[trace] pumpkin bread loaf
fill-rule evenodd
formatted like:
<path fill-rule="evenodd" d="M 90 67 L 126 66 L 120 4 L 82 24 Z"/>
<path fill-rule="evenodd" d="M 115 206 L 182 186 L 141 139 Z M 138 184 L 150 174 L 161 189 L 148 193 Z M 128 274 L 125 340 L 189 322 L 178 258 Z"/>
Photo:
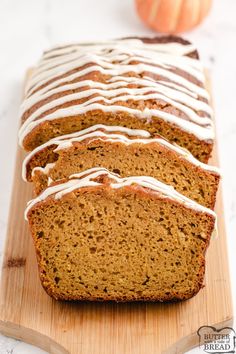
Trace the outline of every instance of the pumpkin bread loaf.
<path fill-rule="evenodd" d="M 28 204 L 26 212 L 37 253 L 41 282 L 47 293 L 55 299 L 72 300 L 105 300 L 128 301 L 140 300 L 163 301 L 188 299 L 197 293 L 203 285 L 205 262 L 205 253 L 214 227 L 215 215 L 212 211 L 183 196 L 170 187 L 150 177 L 141 176 L 122 178 L 102 168 L 93 169 L 71 177 L 62 182 L 49 187 L 39 196 Z"/>
<path fill-rule="evenodd" d="M 79 132 L 68 135 L 55 138 L 37 148 L 28 155 L 23 164 L 23 179 L 34 182 L 36 194 L 47 188 L 48 184 L 63 178 L 67 178 L 72 174 L 97 166 L 102 166 L 114 172 L 118 173 L 123 177 L 137 175 L 145 175 L 154 177 L 167 184 L 171 185 L 179 192 L 188 197 L 209 208 L 213 209 L 214 207 L 219 180 L 219 173 L 216 167 L 206 165 L 193 157 L 190 153 L 158 136 L 152 136 L 149 132 L 142 130 L 135 130 L 117 126 L 112 126 L 96 125 Z"/>
<path fill-rule="evenodd" d="M 119 125 L 135 129 L 144 129 L 153 134 L 157 133 L 169 140 L 187 149 L 197 158 L 203 162 L 207 162 L 212 150 L 214 135 L 212 116 L 212 110 L 209 104 L 209 96 L 204 86 L 205 82 L 204 74 L 195 47 L 188 42 L 176 37 L 142 38 L 129 38 L 104 42 L 78 44 L 55 48 L 45 53 L 37 66 L 28 82 L 24 101 L 21 108 L 22 125 L 19 132 L 20 144 L 29 151 L 55 137 L 76 132 L 97 124 L 114 125 Z"/>
<path fill-rule="evenodd" d="M 51 297 L 62 300 L 168 301 L 188 299 L 197 293 L 203 285 L 205 266 L 205 255 L 215 224 L 216 216 L 213 211 L 219 180 L 219 171 L 214 167 L 206 165 L 213 149 L 214 131 L 209 96 L 206 90 L 204 73 L 195 47 L 187 41 L 173 36 L 150 38 L 133 37 L 96 43 L 73 44 L 46 51 L 28 81 L 20 113 L 22 124 L 19 133 L 20 144 L 29 153 L 23 162 L 23 178 L 34 184 L 37 197 L 28 203 L 25 214 L 29 224 L 36 251 L 42 285 Z"/>

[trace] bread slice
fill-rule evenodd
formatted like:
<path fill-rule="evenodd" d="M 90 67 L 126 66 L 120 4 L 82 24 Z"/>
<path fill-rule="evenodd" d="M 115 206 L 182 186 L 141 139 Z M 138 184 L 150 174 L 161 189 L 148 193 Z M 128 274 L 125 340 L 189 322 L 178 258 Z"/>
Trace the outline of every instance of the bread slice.
<path fill-rule="evenodd" d="M 101 300 L 130 301 L 138 300 L 164 301 L 188 299 L 197 293 L 203 285 L 206 252 L 214 226 L 215 216 L 214 212 L 177 193 L 174 189 L 150 177 L 132 177 L 122 178 L 102 168 L 95 169 L 73 176 L 62 183 L 49 187 L 39 196 L 28 204 L 25 215 L 28 220 L 35 245 L 39 268 L 39 273 L 42 284 L 49 295 L 56 299 L 69 300 Z"/>
<path fill-rule="evenodd" d="M 53 139 L 41 146 L 37 148 L 27 156 L 23 164 L 23 179 L 34 182 L 36 194 L 38 194 L 48 186 L 48 182 L 56 181 L 63 178 L 67 178 L 72 174 L 98 166 L 102 166 L 114 172 L 118 173 L 123 177 L 137 175 L 145 175 L 154 177 L 167 184 L 171 185 L 179 192 L 205 206 L 213 209 L 214 207 L 220 176 L 217 168 L 202 163 L 195 159 L 190 153 L 158 136 L 153 136 L 147 131 L 130 129 L 123 127 L 97 125 L 79 132 Z"/>
<path fill-rule="evenodd" d="M 120 125 L 135 129 L 145 129 L 152 133 L 157 133 L 187 149 L 197 158 L 206 163 L 210 156 L 213 144 L 214 134 L 212 118 L 212 110 L 209 104 L 209 95 L 204 87 L 205 81 L 204 74 L 195 47 L 188 42 L 176 37 L 168 37 L 144 38 L 133 38 L 96 43 L 86 43 L 55 48 L 45 53 L 29 80 L 26 91 L 26 97 L 21 108 L 22 125 L 19 134 L 20 143 L 27 150 L 32 150 L 36 147 L 55 137 L 84 129 L 96 124 L 115 125 Z"/>

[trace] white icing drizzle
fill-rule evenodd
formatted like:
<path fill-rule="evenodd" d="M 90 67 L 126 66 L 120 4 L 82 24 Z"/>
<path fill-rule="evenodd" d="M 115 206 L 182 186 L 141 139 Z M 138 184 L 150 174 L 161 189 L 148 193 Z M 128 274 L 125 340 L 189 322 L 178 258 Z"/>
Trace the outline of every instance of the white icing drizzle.
<path fill-rule="evenodd" d="M 174 80 L 176 79 L 176 75 L 168 71 L 172 66 L 183 70 L 183 60 L 186 67 L 189 61 L 189 57 L 176 57 L 175 61 L 173 66 L 173 60 L 171 61 L 169 55 L 164 55 L 158 52 L 158 56 L 151 56 L 149 52 L 149 58 L 144 57 L 140 52 L 139 56 L 135 56 L 134 52 L 128 52 L 123 49 L 122 54 L 116 55 L 117 50 L 113 50 L 112 55 L 106 54 L 104 59 L 104 53 L 103 56 L 104 60 L 101 59 L 101 55 L 82 53 L 74 55 L 75 59 L 71 57 L 69 58 L 63 64 L 63 60 L 54 59 L 53 62 L 53 67 L 50 62 L 49 64 L 42 66 L 44 67 L 39 66 L 37 71 L 32 75 L 30 84 L 32 88 L 28 92 L 29 94 L 38 87 L 53 78 L 61 74 L 61 72 L 67 72 L 74 69 L 80 68 L 89 63 L 95 63 L 102 67 L 109 74 L 114 74 L 119 70 L 124 73 L 130 71 L 130 64 L 133 60 L 141 62 L 136 66 L 135 71 L 140 74 L 140 70 L 152 72 L 156 74 L 162 75 Z M 188 73 L 197 78 L 199 81 L 204 82 L 204 77 L 202 72 L 190 66 L 188 68 Z M 116 61 L 122 62 L 122 71 L 120 63 L 118 68 L 117 63 L 113 64 Z M 60 63 L 54 63 L 56 60 Z M 185 82 L 183 79 L 182 81 L 183 85 Z M 156 66 L 152 66 L 154 62 Z"/>
<path fill-rule="evenodd" d="M 73 49 L 68 51 L 68 47 L 62 47 L 59 54 L 52 50 L 49 57 L 47 52 L 45 53 L 39 65 L 39 69 L 50 69 L 78 59 L 78 53 L 82 56 L 88 54 L 99 55 L 102 53 L 107 61 L 116 55 L 116 59 L 121 61 L 122 60 L 127 63 L 130 59 L 130 56 L 134 58 L 138 56 L 138 60 L 142 57 L 143 62 L 150 62 L 150 58 L 164 67 L 167 64 L 173 65 L 173 61 L 168 61 L 170 55 L 175 54 L 176 56 L 176 61 L 178 64 L 178 57 L 184 57 L 180 62 L 182 63 L 183 61 L 193 69 L 197 69 L 201 68 L 199 62 L 185 56 L 187 54 L 193 52 L 196 48 L 191 45 L 183 45 L 178 43 L 154 44 L 148 44 L 136 39 L 137 40 L 118 40 L 110 42 L 96 43 L 89 45 L 77 44 Z M 199 72 L 195 72 L 196 75 L 199 75 Z M 163 58 L 165 58 L 165 63 L 163 63 Z M 178 67 L 177 63 L 174 67 Z M 120 50 L 122 47 L 122 53 Z"/>
<path fill-rule="evenodd" d="M 75 93 L 63 96 L 48 103 L 36 110 L 30 117 L 29 122 L 34 120 L 39 116 L 52 108 L 56 105 L 60 105 L 71 101 L 89 97 L 95 94 L 98 95 L 97 101 L 104 100 L 105 96 L 111 99 L 106 103 L 113 103 L 117 101 L 127 100 L 130 95 L 136 97 L 133 99 L 137 100 L 136 96 L 140 99 L 139 95 L 142 95 L 142 99 L 148 100 L 149 99 L 160 99 L 175 106 L 187 114 L 193 119 L 194 115 L 199 124 L 204 118 L 199 119 L 195 112 L 190 110 L 185 112 L 185 106 L 181 105 L 180 102 L 189 107 L 193 107 L 197 111 L 202 111 L 211 115 L 212 113 L 212 108 L 206 103 L 190 96 L 185 93 L 164 85 L 156 83 L 154 84 L 148 80 L 138 79 L 136 80 L 125 82 L 120 81 L 109 84 L 105 84 L 98 82 L 87 80 L 56 88 L 41 95 L 40 100 L 49 98 L 53 94 L 64 92 L 66 90 L 72 90 L 81 88 L 89 85 L 92 88 Z M 38 103 L 38 96 L 35 94 L 24 101 L 21 107 L 21 115 L 23 115 L 27 109 L 31 108 L 33 104 Z M 144 85 L 147 87 L 135 88 L 122 87 L 131 83 L 140 85 Z M 115 97 L 123 94 L 127 94 L 123 96 Z M 209 123 L 208 117 L 206 123 Z"/>
<path fill-rule="evenodd" d="M 68 116 L 80 114 L 84 108 L 87 111 L 89 104 L 94 105 L 92 104 L 96 102 L 103 101 L 109 105 L 105 107 L 114 108 L 113 103 L 120 101 L 126 102 L 129 98 L 128 94 L 123 96 L 115 96 L 120 94 L 125 90 L 121 89 L 119 90 L 115 90 L 115 94 L 112 90 L 104 91 L 103 94 L 104 96 L 113 95 L 114 93 L 115 97 L 108 99 L 102 96 L 98 96 L 94 97 L 83 103 L 76 106 L 71 106 L 71 110 L 69 107 L 60 109 L 53 113 L 48 115 L 44 118 L 40 119 L 40 121 L 54 119 L 55 116 L 60 117 L 64 116 L 66 111 Z M 155 99 L 159 99 L 164 101 L 174 106 L 180 110 L 189 117 L 193 123 L 209 124 L 209 117 L 200 117 L 191 109 L 184 105 L 178 103 L 168 98 L 163 95 L 158 94 L 154 94 L 138 95 L 132 97 L 134 101 Z M 58 99 L 56 99 L 47 104 L 46 104 L 33 113 L 30 118 L 26 121 L 28 125 L 32 122 L 38 124 L 39 119 L 35 121 L 35 118 L 40 114 L 45 113 L 46 110 L 53 108 L 52 106 L 58 102 L 58 105 L 86 97 L 90 97 L 92 95 L 96 93 L 101 93 L 101 91 L 91 89 L 78 93 L 64 96 Z M 154 109 L 158 112 L 157 116 L 163 114 L 163 111 L 159 109 Z M 126 89 L 126 93 L 127 91 L 134 91 L 130 89 Z M 146 89 L 141 90 L 142 91 L 150 91 Z M 24 130 L 24 126 L 22 126 L 22 130 Z M 122 109 L 126 108 L 123 105 Z M 60 112 L 63 112 L 61 116 Z M 171 113 L 169 116 L 173 116 Z M 73 109 L 76 107 L 76 110 Z M 184 119 L 181 120 L 184 121 Z"/>
<path fill-rule="evenodd" d="M 48 181 L 48 186 L 50 186 L 53 182 L 53 181 L 49 176 Z"/>
<path fill-rule="evenodd" d="M 51 57 L 69 54 L 76 51 L 81 50 L 81 47 L 85 47 L 92 50 L 94 46 L 105 46 L 107 47 L 112 45 L 125 44 L 132 45 L 132 47 L 145 48 L 148 50 L 155 50 L 159 52 L 168 53 L 174 53 L 181 56 L 189 54 L 195 51 L 196 47 L 192 44 L 181 45 L 183 44 L 177 42 L 159 43 L 142 43 L 139 39 L 135 38 L 129 38 L 125 39 L 111 40 L 106 41 L 94 42 L 84 42 L 71 44 L 64 46 L 52 48 L 44 53 L 44 57 L 43 60 L 51 59 Z"/>
<path fill-rule="evenodd" d="M 35 167 L 32 171 L 32 176 L 34 176 L 35 172 L 39 171 L 42 172 L 42 173 L 47 175 L 51 169 L 55 166 L 55 163 L 49 163 L 44 167 Z M 26 176 L 24 179 L 26 180 Z"/>
<path fill-rule="evenodd" d="M 164 139 L 160 138 L 152 138 L 148 131 L 131 129 L 119 126 L 106 126 L 99 124 L 101 125 L 96 125 L 75 133 L 69 134 L 55 138 L 36 148 L 26 156 L 23 162 L 22 169 L 22 177 L 26 182 L 27 169 L 27 165 L 34 156 L 37 153 L 52 145 L 58 145 L 53 151 L 56 152 L 60 150 L 66 149 L 72 146 L 74 142 L 80 142 L 89 138 L 89 143 L 98 139 L 113 143 L 119 142 L 128 145 L 138 143 L 147 144 L 156 142 L 155 143 L 163 145 L 169 149 L 178 153 L 183 158 L 187 160 L 193 164 L 202 168 L 205 170 L 219 174 L 219 168 L 205 164 L 194 158 L 192 154 L 186 150 L 176 145 L 170 143 Z M 40 171 L 45 174 L 48 174 L 50 170 L 54 167 L 55 163 L 49 163 L 44 168 L 40 167 L 35 167 L 32 172 L 32 176 L 35 171 Z M 139 138 L 132 139 L 122 134 L 126 134 L 129 136 L 136 136 Z"/>
<path fill-rule="evenodd" d="M 140 74 L 144 72 L 150 72 L 150 73 L 162 76 L 179 84 L 185 87 L 190 87 L 193 91 L 202 92 L 199 86 L 191 82 L 180 75 L 174 73 L 169 70 L 171 68 L 163 68 L 152 65 L 148 65 L 144 63 L 140 63 L 133 65 L 128 64 L 124 65 L 120 63 L 118 64 L 108 63 L 104 61 L 97 59 L 91 55 L 88 55 L 84 58 L 79 58 L 78 63 L 73 65 L 68 64 L 64 67 L 55 67 L 52 73 L 47 70 L 42 72 L 37 75 L 37 68 L 29 81 L 29 85 L 31 86 L 31 89 L 26 90 L 27 94 L 29 95 L 36 89 L 50 80 L 55 78 L 63 73 L 66 73 L 74 69 L 79 69 L 85 65 L 90 64 L 95 62 L 97 64 L 94 64 L 77 72 L 77 78 L 94 71 L 98 71 L 105 75 L 111 75 L 113 76 L 125 74 L 129 72 L 135 72 L 136 74 Z M 185 68 L 185 65 L 182 66 Z"/>
<path fill-rule="evenodd" d="M 82 105 L 73 106 L 66 108 L 60 110 L 50 114 L 45 117 L 33 122 L 29 123 L 25 130 L 20 130 L 20 143 L 22 147 L 23 141 L 26 136 L 40 123 L 57 119 L 62 118 L 66 116 L 75 116 L 86 113 L 92 110 L 101 110 L 105 112 L 113 113 L 122 112 L 129 113 L 134 116 L 141 119 L 146 119 L 149 123 L 152 119 L 152 117 L 156 117 L 161 118 L 172 123 L 176 124 L 176 120 L 178 120 L 178 126 L 180 126 L 183 130 L 194 133 L 202 140 L 210 140 L 214 139 L 214 132 L 211 126 L 206 127 L 198 125 L 190 121 L 178 118 L 175 116 L 166 112 L 159 110 L 146 108 L 142 111 L 135 109 L 130 108 L 123 106 L 114 105 L 110 106 L 106 106 L 99 103 L 93 103 L 88 106 Z"/>
<path fill-rule="evenodd" d="M 116 181 L 110 183 L 111 188 L 117 189 L 136 184 L 142 187 L 150 189 L 155 192 L 161 193 L 164 198 L 169 198 L 182 204 L 189 208 L 194 210 L 212 215 L 216 220 L 216 214 L 211 210 L 199 204 L 177 192 L 174 188 L 163 183 L 159 181 L 154 178 L 146 176 L 135 176 L 131 177 L 121 178 L 117 175 L 112 173 L 106 169 L 100 167 L 96 167 L 77 174 L 71 175 L 68 181 L 54 186 L 49 187 L 44 191 L 36 198 L 28 202 L 25 212 L 25 218 L 27 221 L 27 215 L 32 207 L 48 198 L 50 195 L 57 200 L 61 198 L 65 195 L 76 190 L 84 187 L 95 186 L 100 186 L 103 184 L 92 180 L 98 177 L 105 174 L 110 178 Z"/>
<path fill-rule="evenodd" d="M 179 43 L 153 44 L 147 44 L 139 40 L 128 40 L 109 41 L 103 43 L 74 45 L 53 49 L 45 54 L 28 83 L 26 91 L 28 95 L 22 105 L 21 110 L 21 116 L 35 105 L 48 99 L 53 95 L 72 90 L 81 90 L 49 101 L 33 111 L 21 127 L 19 133 L 20 144 L 22 145 L 24 139 L 35 127 L 44 122 L 67 117 L 80 115 L 95 110 L 101 110 L 108 113 L 126 112 L 139 118 L 151 121 L 152 117 L 157 117 L 174 124 L 184 130 L 193 134 L 202 140 L 212 140 L 214 136 L 212 118 L 212 110 L 208 104 L 198 99 L 201 97 L 208 100 L 209 96 L 206 90 L 170 69 L 179 69 L 194 77 L 199 81 L 204 82 L 204 77 L 202 67 L 198 60 L 183 55 L 191 53 L 195 49 L 192 45 L 187 46 Z M 158 108 L 152 109 L 146 108 L 142 110 L 115 104 L 120 101 L 125 102 L 130 100 L 136 101 L 159 100 L 174 107 L 184 115 L 187 119 L 177 116 L 173 113 L 168 113 Z M 95 71 L 110 76 L 105 83 L 89 80 L 82 80 L 78 82 L 70 82 Z M 160 80 L 155 80 L 151 77 L 147 76 L 147 72 L 159 76 Z M 58 106 L 72 102 L 67 108 L 58 108 Z M 134 77 L 131 73 L 144 74 L 144 77 Z M 84 103 L 76 104 L 72 101 L 84 99 Z M 136 88 L 126 86 L 134 84 L 140 86 Z M 50 109 L 56 110 L 52 113 L 46 114 Z M 72 69 L 83 69 L 73 73 Z M 132 64 L 131 61 L 137 61 L 137 64 Z M 128 72 L 131 76 L 124 76 Z M 64 74 L 65 78 L 58 78 Z M 47 83 L 53 78 L 53 82 Z M 45 87 L 39 88 L 45 83 Z M 198 115 L 201 111 L 203 116 Z M 87 64 L 91 65 L 84 68 Z"/>

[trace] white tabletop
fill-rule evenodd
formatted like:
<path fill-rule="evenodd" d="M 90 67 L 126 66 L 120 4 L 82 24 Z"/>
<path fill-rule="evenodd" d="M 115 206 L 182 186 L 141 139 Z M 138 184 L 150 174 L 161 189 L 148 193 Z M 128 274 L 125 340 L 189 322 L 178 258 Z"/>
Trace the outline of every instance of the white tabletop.
<path fill-rule="evenodd" d="M 25 0 L 0 0 L 0 75 L 1 79 L 0 92 L 0 162 L 1 169 L 0 178 L 0 255 L 2 259 L 13 174 L 13 170 L 17 140 L 17 130 L 19 122 L 18 112 L 22 91 L 22 82 L 26 69 L 37 61 L 43 50 L 53 45 L 61 43 L 103 39 L 133 35 L 153 35 L 152 31 L 143 26 L 137 17 L 132 0 Z M 233 270 L 236 266 L 235 252 L 236 248 L 236 148 L 236 111 L 235 107 L 236 95 L 236 0 L 214 0 L 213 10 L 205 22 L 198 28 L 192 32 L 185 35 L 197 45 L 205 65 L 210 68 L 212 75 L 218 141 L 221 167 L 223 175 L 223 184 L 226 224 L 227 228 L 233 297 L 236 298 L 236 282 Z M 37 354 L 45 352 L 21 342 L 0 335 L 0 354 L 23 354 L 32 353 Z M 190 353 L 204 353 L 201 349 L 197 348 Z"/>

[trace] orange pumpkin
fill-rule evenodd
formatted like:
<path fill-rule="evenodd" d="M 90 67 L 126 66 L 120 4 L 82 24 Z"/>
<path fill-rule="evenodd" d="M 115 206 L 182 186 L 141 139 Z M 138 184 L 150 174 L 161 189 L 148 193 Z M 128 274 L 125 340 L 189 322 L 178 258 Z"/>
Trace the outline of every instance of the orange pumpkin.
<path fill-rule="evenodd" d="M 159 32 L 171 33 L 172 34 L 188 31 L 198 25 L 205 18 L 208 13 L 210 9 L 212 4 L 212 0 L 135 0 L 136 4 L 137 11 L 139 15 L 143 22 L 153 29 Z"/>

